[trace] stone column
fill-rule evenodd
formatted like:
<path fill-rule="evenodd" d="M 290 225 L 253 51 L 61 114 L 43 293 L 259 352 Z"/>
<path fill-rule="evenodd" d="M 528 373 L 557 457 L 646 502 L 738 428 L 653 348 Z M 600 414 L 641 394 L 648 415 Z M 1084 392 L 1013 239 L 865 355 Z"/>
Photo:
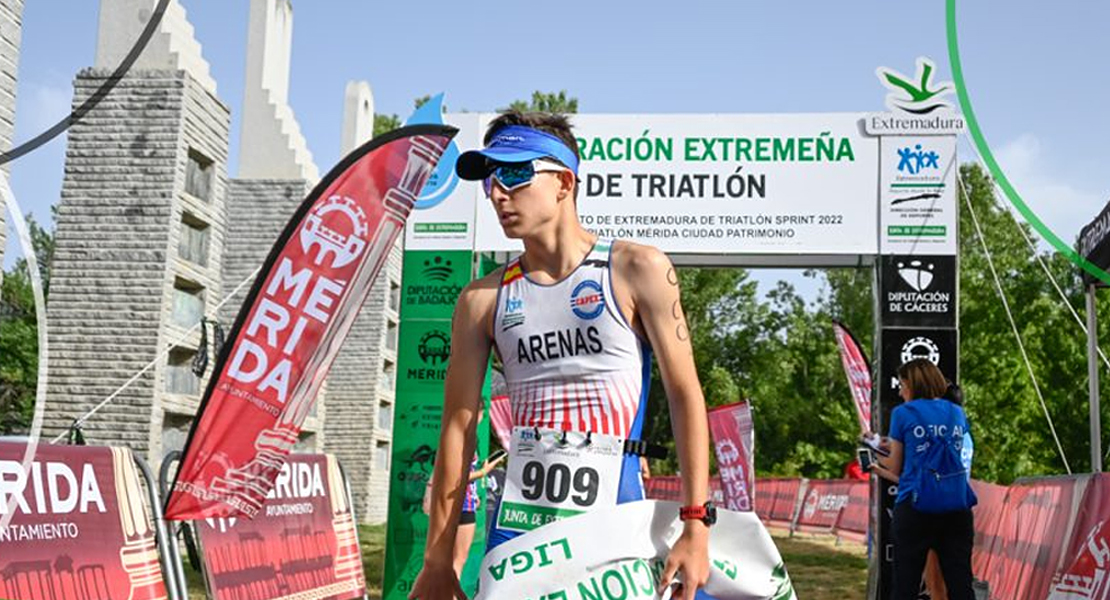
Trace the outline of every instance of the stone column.
<path fill-rule="evenodd" d="M 0 150 L 5 152 L 11 149 L 13 139 L 16 102 L 16 96 L 21 40 L 22 16 L 24 0 L 0 0 Z M 6 245 L 6 210 L 0 205 L 0 264 L 3 264 L 3 258 Z M 5 163 L 3 167 L 5 175 L 10 177 L 11 170 L 10 163 Z"/>
<path fill-rule="evenodd" d="M 228 203 L 228 243 L 223 262 L 222 281 L 227 294 L 246 282 L 221 311 L 220 320 L 229 331 L 253 283 L 253 273 L 262 265 L 283 229 L 319 178 L 318 171 L 287 101 L 292 33 L 292 7 L 289 0 L 251 0 L 247 44 L 247 56 L 238 177 L 231 181 Z M 325 385 L 303 427 L 298 450 L 319 451 L 322 447 Z"/>
<path fill-rule="evenodd" d="M 158 464 L 165 446 L 180 446 L 206 382 L 195 377 L 188 367 L 200 344 L 199 331 L 185 334 L 203 315 L 213 315 L 221 296 L 220 273 L 223 254 L 229 110 L 220 100 L 182 8 L 172 1 L 158 32 L 128 76 L 92 111 L 69 130 L 64 181 L 56 228 L 56 248 L 48 313 L 51 373 L 47 397 L 45 435 L 52 436 L 62 431 L 152 362 L 153 366 L 86 423 L 85 431 L 90 443 L 127 446 Z M 75 106 L 90 97 L 107 79 L 149 17 L 154 0 L 102 0 L 97 65 L 75 77 Z"/>

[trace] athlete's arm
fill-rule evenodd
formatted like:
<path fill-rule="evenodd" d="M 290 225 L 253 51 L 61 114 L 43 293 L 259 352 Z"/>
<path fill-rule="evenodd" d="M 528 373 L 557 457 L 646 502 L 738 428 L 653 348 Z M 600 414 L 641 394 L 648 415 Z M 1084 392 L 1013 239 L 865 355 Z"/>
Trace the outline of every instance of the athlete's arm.
<path fill-rule="evenodd" d="M 491 344 L 489 329 L 496 298 L 496 278 L 488 277 L 471 283 L 460 294 L 452 323 L 451 350 L 445 384 L 445 396 L 440 438 L 434 471 L 423 569 L 415 581 L 409 598 L 428 600 L 465 598 L 453 568 L 453 553 L 458 519 L 469 478 L 469 457 L 473 456 L 476 444 L 475 431 L 482 405 L 480 393 L 486 372 Z"/>
<path fill-rule="evenodd" d="M 703 505 L 709 498 L 708 473 L 709 462 L 708 455 L 709 437 L 705 403 L 695 366 L 689 331 L 681 305 L 677 275 L 669 259 L 658 249 L 623 242 L 617 247 L 622 249 L 613 259 L 622 284 L 627 287 L 632 302 L 634 319 L 650 342 L 658 362 L 669 403 L 672 425 L 683 483 L 684 505 Z M 683 576 L 683 599 L 692 600 L 697 590 L 708 579 L 708 527 L 699 520 L 688 520 L 667 561 L 660 586 L 668 586 L 675 573 L 681 571 Z"/>

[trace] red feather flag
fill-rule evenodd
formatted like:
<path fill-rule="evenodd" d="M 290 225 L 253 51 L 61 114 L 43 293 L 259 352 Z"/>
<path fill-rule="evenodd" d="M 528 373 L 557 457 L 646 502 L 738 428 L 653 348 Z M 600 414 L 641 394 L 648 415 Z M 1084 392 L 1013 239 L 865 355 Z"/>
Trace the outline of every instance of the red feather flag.
<path fill-rule="evenodd" d="M 378 137 L 351 153 L 314 188 L 285 228 L 263 266 L 229 334 L 191 430 L 165 512 L 167 519 L 182 520 L 257 514 L 295 442 L 332 363 L 427 180 L 457 130 L 443 125 L 414 125 Z"/>

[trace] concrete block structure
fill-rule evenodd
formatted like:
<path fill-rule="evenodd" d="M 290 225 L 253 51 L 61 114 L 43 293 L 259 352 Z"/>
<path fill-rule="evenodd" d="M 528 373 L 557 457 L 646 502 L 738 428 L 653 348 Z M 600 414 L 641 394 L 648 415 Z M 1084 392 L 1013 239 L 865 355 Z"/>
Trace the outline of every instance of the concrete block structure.
<path fill-rule="evenodd" d="M 197 322 L 214 316 L 229 332 L 263 262 L 286 225 L 320 176 L 287 100 L 293 12 L 289 0 L 251 0 L 238 175 L 232 180 L 227 173 L 230 110 L 222 103 L 182 7 L 172 0 L 158 31 L 129 75 L 89 114 L 70 129 L 62 194 L 56 226 L 56 247 L 48 315 L 50 353 L 45 435 L 54 437 L 122 387 L 123 391 L 87 421 L 83 430 L 90 443 L 128 446 L 157 465 L 165 452 L 182 448 L 216 360 L 216 349 L 210 346 L 207 376 L 198 379 L 190 368 L 202 342 Z M 334 453 L 341 461 L 351 482 L 357 516 L 364 522 L 383 522 L 387 511 L 402 252 L 399 239 L 337 358 L 304 427 L 296 450 Z M 92 95 L 129 51 L 157 0 L 101 0 L 96 65 L 75 77 L 75 106 Z M 345 154 L 371 138 L 373 126 L 373 96 L 368 83 L 351 82 L 345 92 L 342 149 Z M 5 115 L 0 91 L 0 134 Z"/>
<path fill-rule="evenodd" d="M 21 43 L 23 0 L 0 0 L 0 151 L 7 151 L 11 148 L 14 134 L 18 69 Z M 6 246 L 6 211 L 0 205 L 0 264 L 3 264 L 3 258 Z M 11 176 L 10 164 L 6 163 L 2 167 L 6 176 Z"/>
<path fill-rule="evenodd" d="M 157 463 L 165 451 L 181 447 L 206 382 L 193 375 L 190 366 L 200 344 L 199 329 L 189 332 L 205 314 L 213 314 L 221 296 L 221 265 L 225 235 L 229 109 L 220 100 L 182 8 L 172 1 L 157 33 L 133 69 L 99 105 L 69 130 L 63 186 L 56 227 L 56 247 L 48 311 L 50 367 L 44 435 L 54 436 L 140 373 L 139 377 L 86 422 L 84 431 L 90 443 L 128 446 Z M 104 83 L 142 29 L 154 3 L 148 0 L 102 0 L 96 65 L 76 76 L 74 104 L 81 104 Z"/>

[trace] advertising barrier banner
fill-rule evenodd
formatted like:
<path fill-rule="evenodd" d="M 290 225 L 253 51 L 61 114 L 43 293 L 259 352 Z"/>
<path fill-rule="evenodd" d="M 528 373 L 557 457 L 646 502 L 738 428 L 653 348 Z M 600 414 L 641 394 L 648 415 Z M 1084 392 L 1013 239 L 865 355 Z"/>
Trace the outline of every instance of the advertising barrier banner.
<path fill-rule="evenodd" d="M 1107 526 L 1107 521 L 1110 516 L 1110 475 L 1102 473 L 1092 476 L 1087 485 L 1082 503 L 1078 510 L 1062 569 L 1053 580 L 1048 600 L 1103 600 L 1110 597 L 1110 530 Z"/>
<path fill-rule="evenodd" d="M 805 532 L 833 533 L 837 528 L 843 512 L 852 512 L 848 522 L 855 524 L 867 519 L 867 501 L 860 503 L 860 499 L 869 497 L 868 482 L 852 480 L 808 480 L 805 497 L 796 521 L 796 529 Z M 853 490 L 855 490 L 856 503 L 852 504 Z M 857 534 L 860 527 L 856 524 Z"/>
<path fill-rule="evenodd" d="M 335 357 L 357 315 L 425 183 L 454 134 L 454 129 L 436 125 L 419 125 L 384 134 L 351 153 L 314 188 L 283 231 L 259 273 L 222 350 L 192 428 L 166 509 L 167 519 L 198 519 L 208 517 L 257 516 L 287 456 L 299 438 L 300 430 Z"/>
<path fill-rule="evenodd" d="M 709 428 L 713 440 L 724 497 L 724 506 L 730 510 L 743 511 L 752 510 L 754 489 L 754 431 L 750 405 L 746 400 L 736 403 L 711 409 L 708 413 Z"/>
<path fill-rule="evenodd" d="M 994 539 L 1006 505 L 1007 486 L 993 484 L 972 479 L 971 484 L 978 499 L 977 505 L 973 508 L 975 535 L 972 559 L 972 571 L 983 580 L 990 558 L 990 546 Z"/>
<path fill-rule="evenodd" d="M 982 570 L 975 572 L 976 577 L 990 582 L 991 598 L 995 600 L 1039 600 L 1047 597 L 1054 576 L 1061 567 L 1066 550 L 1069 546 L 1074 519 L 1086 485 L 1086 478 L 1063 477 L 1017 482 L 1009 487 L 1003 512 L 993 535 L 983 540 L 988 557 L 986 561 L 975 561 Z"/>
<path fill-rule="evenodd" d="M 61 598 L 81 598 L 87 600 L 159 600 L 167 598 L 152 522 L 149 518 L 137 469 L 129 450 L 116 448 L 40 445 L 27 468 L 21 462 L 26 445 L 0 442 L 0 517 L 8 516 L 7 526 L 0 529 L 0 598 L 27 600 L 53 600 Z"/>
<path fill-rule="evenodd" d="M 363 596 L 366 587 L 356 529 L 342 474 L 334 457 L 327 455 L 291 455 L 287 459 L 256 518 L 211 518 L 195 522 L 203 554 L 208 589 L 213 600 L 274 600 L 293 597 L 302 600 L 345 600 Z"/>
<path fill-rule="evenodd" d="M 757 496 L 756 506 L 762 520 L 772 526 L 785 527 L 792 527 L 798 511 L 799 504 L 807 485 L 807 480 L 799 478 L 762 478 L 757 481 Z M 766 517 L 762 513 L 766 509 Z"/>

